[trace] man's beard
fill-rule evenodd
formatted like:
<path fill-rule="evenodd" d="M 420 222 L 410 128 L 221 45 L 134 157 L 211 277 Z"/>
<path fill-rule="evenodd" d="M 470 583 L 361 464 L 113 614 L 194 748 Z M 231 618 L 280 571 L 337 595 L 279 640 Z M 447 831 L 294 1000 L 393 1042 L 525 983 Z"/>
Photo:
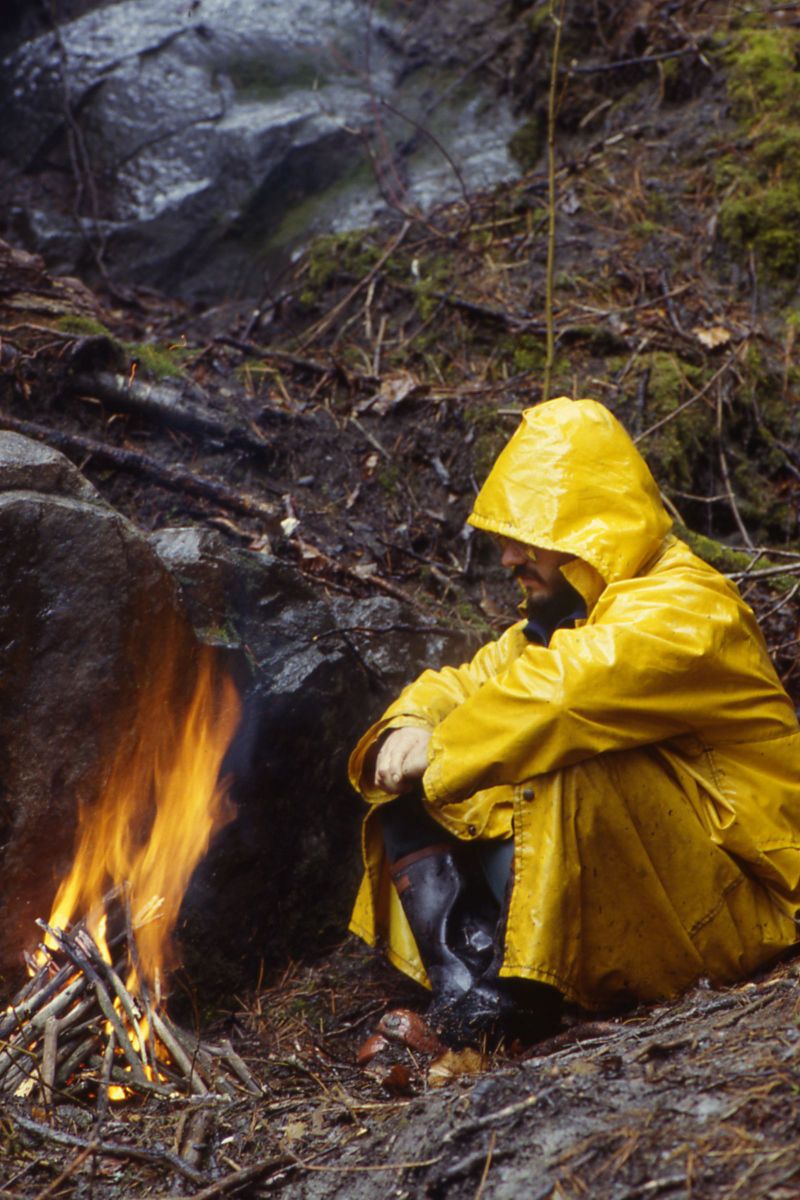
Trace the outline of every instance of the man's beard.
<path fill-rule="evenodd" d="M 536 592 L 527 594 L 525 602 L 526 613 L 529 618 L 549 627 L 554 627 L 564 618 L 584 607 L 583 600 L 579 593 L 564 579 L 563 586 L 553 593 Z"/>

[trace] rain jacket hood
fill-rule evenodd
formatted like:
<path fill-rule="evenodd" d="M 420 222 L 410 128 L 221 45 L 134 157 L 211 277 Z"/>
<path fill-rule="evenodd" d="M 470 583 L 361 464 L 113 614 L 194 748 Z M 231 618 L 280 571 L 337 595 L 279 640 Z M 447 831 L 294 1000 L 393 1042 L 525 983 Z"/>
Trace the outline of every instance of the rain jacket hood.
<path fill-rule="evenodd" d="M 594 400 L 573 400 L 562 397 L 523 411 L 521 424 L 497 459 L 474 504 L 469 523 L 488 532 L 504 535 L 525 543 L 572 554 L 593 568 L 594 579 L 576 563 L 561 569 L 591 608 L 603 585 L 634 576 L 659 549 L 671 525 L 651 473 L 624 428 L 608 410 Z"/>

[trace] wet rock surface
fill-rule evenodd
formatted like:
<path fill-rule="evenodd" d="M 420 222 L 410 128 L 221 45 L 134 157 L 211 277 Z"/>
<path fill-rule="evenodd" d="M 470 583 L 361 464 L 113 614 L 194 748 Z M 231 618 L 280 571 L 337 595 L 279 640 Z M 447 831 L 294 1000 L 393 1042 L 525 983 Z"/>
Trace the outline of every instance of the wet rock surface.
<path fill-rule="evenodd" d="M 8 228 L 61 269 L 102 270 L 123 281 L 165 286 L 186 296 L 258 295 L 265 288 L 265 274 L 285 266 L 292 249 L 316 230 L 368 225 L 391 207 L 426 207 L 511 174 L 512 162 L 505 145 L 513 124 L 507 102 L 465 71 L 480 52 L 480 36 L 492 35 L 494 6 L 482 0 L 418 15 L 401 4 L 377 7 L 363 0 L 304 0 L 300 3 L 205 0 L 189 5 L 169 0 L 122 0 L 56 25 L 7 54 L 0 76 L 0 188 Z M 459 49 L 465 21 L 479 40 L 465 54 Z"/>

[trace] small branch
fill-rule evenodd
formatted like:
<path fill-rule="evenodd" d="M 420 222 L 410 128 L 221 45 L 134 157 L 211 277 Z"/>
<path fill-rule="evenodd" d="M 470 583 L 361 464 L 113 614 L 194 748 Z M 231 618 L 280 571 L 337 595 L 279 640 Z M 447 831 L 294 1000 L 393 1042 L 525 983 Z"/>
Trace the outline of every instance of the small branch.
<path fill-rule="evenodd" d="M 697 55 L 701 61 L 705 61 L 700 50 L 692 46 L 672 51 L 668 51 L 620 60 L 611 63 L 580 67 L 576 66 L 571 66 L 566 69 L 569 75 L 579 75 L 603 73 L 611 72 L 633 66 L 646 65 L 689 55 Z"/>
<path fill-rule="evenodd" d="M 0 413 L 0 429 L 8 429 L 43 442 L 65 452 L 93 458 L 99 463 L 142 476 L 169 490 L 198 497 L 239 513 L 271 520 L 275 518 L 275 509 L 270 505 L 253 497 L 236 492 L 224 485 L 192 473 L 168 467 L 139 452 L 106 445 L 76 434 L 65 434 L 41 425 Z M 260 483 L 266 490 L 282 495 L 285 490 L 260 478 Z"/>
<path fill-rule="evenodd" d="M 98 1156 L 151 1163 L 157 1165 L 166 1165 L 177 1171 L 191 1182 L 200 1186 L 207 1183 L 207 1177 L 187 1164 L 182 1158 L 164 1148 L 148 1149 L 102 1141 L 93 1142 L 49 1127 L 14 1112 L 8 1114 L 15 1125 L 33 1135 L 56 1144 L 84 1149 Z"/>
<path fill-rule="evenodd" d="M 411 220 L 406 220 L 395 237 L 371 269 L 329 313 L 304 334 L 301 344 L 303 348 L 320 337 L 328 330 L 337 318 L 350 304 L 355 297 L 366 287 L 379 272 L 383 266 L 401 245 L 411 227 Z"/>
<path fill-rule="evenodd" d="M 733 352 L 717 371 L 700 390 L 695 393 L 666 416 L 651 426 L 633 439 L 635 445 L 647 438 L 677 418 L 683 411 L 706 395 L 712 387 L 733 364 L 737 360 L 738 350 Z"/>
<path fill-rule="evenodd" d="M 68 377 L 65 384 L 68 392 L 93 397 L 120 410 L 141 415 L 161 423 L 165 426 L 197 436 L 213 439 L 228 446 L 262 454 L 271 449 L 266 441 L 241 427 L 237 427 L 187 406 L 183 392 L 178 389 L 129 379 L 125 375 L 101 372 L 91 375 L 82 374 Z"/>
<path fill-rule="evenodd" d="M 553 367 L 555 356 L 554 310 L 554 273 L 556 242 L 556 210 L 557 204 L 555 151 L 558 72 L 562 31 L 566 0 L 560 0 L 559 8 L 556 16 L 556 0 L 550 0 L 550 17 L 554 27 L 554 35 L 548 96 L 547 143 L 548 201 L 548 224 L 545 287 L 546 351 L 542 389 L 542 401 L 547 402 L 550 397 Z"/>

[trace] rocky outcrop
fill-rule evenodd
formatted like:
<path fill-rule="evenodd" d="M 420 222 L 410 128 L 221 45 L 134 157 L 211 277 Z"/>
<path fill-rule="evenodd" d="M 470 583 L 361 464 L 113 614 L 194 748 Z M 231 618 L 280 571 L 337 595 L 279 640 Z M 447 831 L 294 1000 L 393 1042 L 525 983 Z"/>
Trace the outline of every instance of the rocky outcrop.
<path fill-rule="evenodd" d="M 17 27 L 30 38 L 0 64 L 0 156 L 11 169 L 0 173 L 0 197 L 11 239 L 44 253 L 50 266 L 83 273 L 101 267 L 120 281 L 153 284 L 186 295 L 251 295 L 263 292 L 265 273 L 287 262 L 291 250 L 315 231 L 368 226 L 388 205 L 413 208 L 461 195 L 462 186 L 484 186 L 514 172 L 505 144 L 512 125 L 506 101 L 483 90 L 482 75 L 470 71 L 495 33 L 496 7 L 487 0 L 422 8 L 421 20 L 404 4 L 377 7 L 366 0 L 306 0 L 288 5 L 275 0 L 203 0 L 177 5 L 170 0 L 120 0 L 33 37 L 30 22 Z"/>

